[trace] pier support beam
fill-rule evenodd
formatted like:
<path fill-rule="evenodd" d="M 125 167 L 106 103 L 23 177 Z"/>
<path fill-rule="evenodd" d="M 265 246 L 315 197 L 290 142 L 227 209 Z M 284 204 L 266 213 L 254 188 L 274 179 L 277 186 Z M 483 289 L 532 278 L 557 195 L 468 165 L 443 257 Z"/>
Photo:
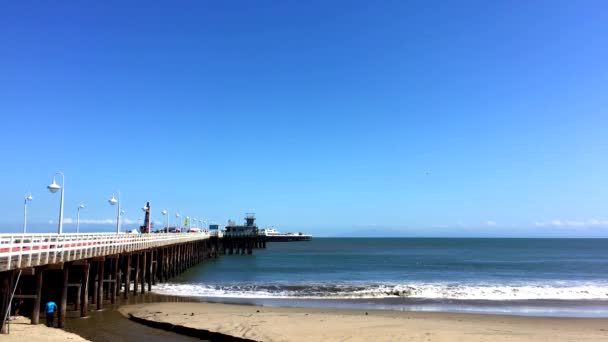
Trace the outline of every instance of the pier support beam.
<path fill-rule="evenodd" d="M 91 265 L 88 261 L 83 267 L 83 274 L 80 295 L 81 295 L 80 304 L 80 317 L 84 317 L 88 316 L 88 312 L 89 286 L 89 278 Z"/>
<path fill-rule="evenodd" d="M 31 318 L 31 325 L 35 325 L 39 324 L 40 312 L 41 301 L 42 289 L 43 281 L 44 267 L 36 267 L 35 270 L 36 284 L 35 293 L 36 297 L 34 300 L 34 305 L 32 309 Z"/>
<path fill-rule="evenodd" d="M 63 270 L 61 299 L 59 305 L 58 324 L 57 328 L 65 328 L 65 323 L 67 307 L 68 284 L 69 274 L 69 264 L 64 264 Z"/>
<path fill-rule="evenodd" d="M 111 277 L 114 281 L 110 283 L 110 298 L 111 304 L 115 304 L 116 297 L 117 293 L 117 289 L 120 285 L 118 281 L 118 275 L 119 257 L 117 256 L 111 260 L 112 264 L 111 265 L 112 268 L 111 273 Z"/>
<path fill-rule="evenodd" d="M 145 292 L 145 286 L 147 271 L 146 263 L 147 265 L 147 252 L 144 251 L 141 255 L 142 262 L 141 267 L 141 293 L 144 294 Z"/>
<path fill-rule="evenodd" d="M 0 318 L 0 333 L 7 333 L 6 321 L 4 321 L 4 316 L 6 311 L 9 307 L 9 303 L 12 293 L 14 279 L 15 275 L 15 271 L 9 271 L 5 272 L 0 272 L 0 314 L 2 318 Z"/>
<path fill-rule="evenodd" d="M 140 256 L 137 254 L 135 254 L 134 257 L 134 278 L 133 295 L 136 296 L 137 296 L 138 290 L 139 270 L 139 262 Z"/>
<path fill-rule="evenodd" d="M 97 306 L 97 310 L 102 310 L 103 306 L 103 291 L 104 285 L 103 281 L 104 277 L 104 267 L 105 261 L 100 261 L 99 260 L 98 265 L 97 292 L 97 297 L 96 302 Z"/>
<path fill-rule="evenodd" d="M 151 292 L 152 288 L 152 284 L 154 276 L 153 270 L 154 262 L 154 253 L 155 252 L 151 251 L 147 254 L 149 254 L 148 261 L 147 283 L 148 288 L 148 292 Z"/>
<path fill-rule="evenodd" d="M 131 256 L 132 255 L 128 254 L 125 257 L 124 270 L 125 284 L 124 295 L 124 299 L 128 299 L 128 295 L 130 290 L 130 284 L 131 264 Z"/>

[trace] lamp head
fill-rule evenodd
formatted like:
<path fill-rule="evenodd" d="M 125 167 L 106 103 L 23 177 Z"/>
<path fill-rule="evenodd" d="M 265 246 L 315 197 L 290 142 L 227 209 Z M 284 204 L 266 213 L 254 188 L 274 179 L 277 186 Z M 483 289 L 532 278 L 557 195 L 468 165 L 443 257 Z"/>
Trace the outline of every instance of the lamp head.
<path fill-rule="evenodd" d="M 118 202 L 114 196 L 113 194 L 112 197 L 107 201 L 111 204 L 109 205 L 114 205 Z"/>
<path fill-rule="evenodd" d="M 25 198 L 26 200 L 27 201 L 32 201 L 33 199 L 33 198 L 31 194 L 27 194 L 29 195 Z"/>
<path fill-rule="evenodd" d="M 48 185 L 47 187 L 50 192 L 53 193 L 57 192 L 61 187 L 56 183 L 55 178 L 53 178 L 53 180 L 52 184 Z"/>
<path fill-rule="evenodd" d="M 81 209 L 85 208 L 85 205 L 82 203 L 81 203 L 78 208 Z"/>
<path fill-rule="evenodd" d="M 161 215 L 167 215 L 168 211 L 167 213 L 167 210 L 163 210 L 161 213 L 163 214 Z"/>

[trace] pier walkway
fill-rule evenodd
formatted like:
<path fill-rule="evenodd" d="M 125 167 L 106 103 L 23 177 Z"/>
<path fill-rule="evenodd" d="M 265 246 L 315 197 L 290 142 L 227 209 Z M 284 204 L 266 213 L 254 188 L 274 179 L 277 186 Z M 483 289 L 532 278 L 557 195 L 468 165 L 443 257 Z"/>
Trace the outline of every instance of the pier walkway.
<path fill-rule="evenodd" d="M 18 308 L 21 315 L 30 315 L 32 324 L 39 324 L 42 305 L 50 300 L 58 303 L 57 327 L 64 328 L 67 309 L 80 312 L 80 317 L 87 317 L 90 305 L 100 311 L 105 303 L 113 304 L 122 297 L 126 299 L 152 289 L 157 282 L 165 282 L 197 264 L 216 257 L 220 254 L 252 254 L 254 248 L 265 248 L 265 240 L 257 234 L 223 233 L 216 230 L 208 232 L 134 234 L 130 233 L 48 234 L 0 234 L 0 331 L 5 331 L 9 311 L 14 311 Z"/>
<path fill-rule="evenodd" d="M 118 254 L 134 252 L 181 243 L 210 239 L 211 235 L 205 232 L 197 233 L 165 233 L 143 234 L 119 233 L 57 234 L 0 234 L 0 272 L 15 269 L 67 262 Z"/>

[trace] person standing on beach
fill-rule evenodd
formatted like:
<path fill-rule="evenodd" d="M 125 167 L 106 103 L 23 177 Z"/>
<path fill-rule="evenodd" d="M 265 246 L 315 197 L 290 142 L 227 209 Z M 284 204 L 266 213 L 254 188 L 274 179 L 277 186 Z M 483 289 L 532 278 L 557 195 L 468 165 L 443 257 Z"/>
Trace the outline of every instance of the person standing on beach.
<path fill-rule="evenodd" d="M 13 317 L 10 319 L 12 319 L 19 315 L 21 306 L 22 306 L 23 302 L 23 300 L 21 299 L 16 299 L 13 303 Z"/>
<path fill-rule="evenodd" d="M 46 322 L 48 327 L 54 327 L 54 312 L 56 311 L 57 307 L 56 303 L 51 300 L 47 303 L 45 307 L 46 317 Z"/>

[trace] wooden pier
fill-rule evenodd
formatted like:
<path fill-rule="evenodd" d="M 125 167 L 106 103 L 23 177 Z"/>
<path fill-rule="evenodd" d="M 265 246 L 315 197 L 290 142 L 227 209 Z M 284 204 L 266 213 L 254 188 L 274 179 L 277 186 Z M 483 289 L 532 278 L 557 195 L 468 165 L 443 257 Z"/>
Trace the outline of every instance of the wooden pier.
<path fill-rule="evenodd" d="M 23 301 L 19 314 L 30 313 L 32 324 L 38 324 L 42 305 L 52 299 L 58 306 L 57 325 L 60 329 L 65 326 L 66 310 L 80 311 L 80 316 L 85 317 L 92 307 L 100 311 L 105 303 L 114 304 L 121 296 L 125 299 L 150 291 L 157 282 L 164 282 L 191 267 L 208 259 L 217 258 L 219 254 L 252 254 L 254 248 L 265 248 L 265 241 L 257 235 L 237 236 L 224 236 L 218 231 L 212 233 L 204 232 L 190 233 L 118 234 L 97 233 L 91 234 L 0 234 L 0 310 L 3 332 L 5 328 L 4 316 L 8 311 L 11 300 Z"/>

